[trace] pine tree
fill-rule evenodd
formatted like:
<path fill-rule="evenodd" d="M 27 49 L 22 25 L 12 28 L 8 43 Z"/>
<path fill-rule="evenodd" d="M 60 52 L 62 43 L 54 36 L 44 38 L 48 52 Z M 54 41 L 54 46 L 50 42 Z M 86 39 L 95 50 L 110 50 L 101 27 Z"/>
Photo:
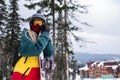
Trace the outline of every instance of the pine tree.
<path fill-rule="evenodd" d="M 6 24 L 7 16 L 6 12 L 7 14 L 6 5 L 4 1 L 5 0 L 1 0 L 0 3 L 0 44 L 2 40 L 3 42 L 4 32 L 4 28 Z"/>
<path fill-rule="evenodd" d="M 70 66 L 69 67 L 74 71 L 71 72 L 72 78 L 72 80 L 75 80 L 76 76 L 77 68 L 77 62 L 74 56 L 72 56 L 72 58 L 69 63 Z"/>
<path fill-rule="evenodd" d="M 19 10 L 18 5 L 18 0 L 10 0 L 10 3 L 8 11 L 9 12 L 8 15 L 9 13 L 8 17 L 8 21 L 6 22 L 8 22 L 5 28 L 5 32 L 6 34 L 4 39 L 5 41 L 5 49 L 4 49 L 6 57 L 6 64 L 5 65 L 7 70 L 4 70 L 7 72 L 4 72 L 7 77 L 7 79 L 10 79 L 8 75 L 10 75 L 10 73 L 12 69 L 12 64 L 11 66 L 12 62 L 12 57 L 15 51 L 15 50 L 19 43 L 21 29 L 20 26 L 20 19 L 19 15 L 17 11 Z"/>
<path fill-rule="evenodd" d="M 4 0 L 0 0 L 0 66 L 1 64 L 0 69 L 0 80 L 2 80 L 2 77 L 5 75 L 2 73 L 6 73 L 3 71 L 5 70 L 4 65 L 5 67 L 4 63 L 6 63 L 4 52 L 3 48 L 4 48 L 5 43 L 4 42 L 5 32 L 4 34 L 4 29 L 7 23 L 6 24 L 7 20 L 7 9 L 6 4 Z"/>

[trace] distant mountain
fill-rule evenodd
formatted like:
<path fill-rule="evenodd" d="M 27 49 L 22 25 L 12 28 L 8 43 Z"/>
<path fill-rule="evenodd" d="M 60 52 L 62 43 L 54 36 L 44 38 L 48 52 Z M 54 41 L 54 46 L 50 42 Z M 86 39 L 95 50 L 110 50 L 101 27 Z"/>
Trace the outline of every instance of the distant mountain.
<path fill-rule="evenodd" d="M 104 61 L 109 60 L 115 58 L 120 58 L 120 54 L 97 54 L 93 53 L 95 54 L 91 53 L 75 53 L 74 55 L 76 60 L 84 64 L 90 61 Z"/>

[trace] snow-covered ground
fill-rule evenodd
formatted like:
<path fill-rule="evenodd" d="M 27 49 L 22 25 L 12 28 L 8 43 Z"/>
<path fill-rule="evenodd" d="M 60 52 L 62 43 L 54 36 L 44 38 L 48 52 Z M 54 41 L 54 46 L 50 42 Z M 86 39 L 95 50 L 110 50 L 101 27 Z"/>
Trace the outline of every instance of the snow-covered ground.
<path fill-rule="evenodd" d="M 97 79 L 87 78 L 80 78 L 80 76 L 78 76 L 77 75 L 76 80 L 120 80 L 120 78 L 108 79 L 96 78 Z"/>
<path fill-rule="evenodd" d="M 104 79 L 98 78 L 94 79 L 90 79 L 84 78 L 86 79 L 77 79 L 80 80 L 120 80 L 120 78 L 110 79 Z"/>
<path fill-rule="evenodd" d="M 76 76 L 76 79 L 74 80 L 120 80 L 120 78 L 108 79 L 96 78 L 97 79 L 87 78 L 80 78 L 80 76 Z"/>

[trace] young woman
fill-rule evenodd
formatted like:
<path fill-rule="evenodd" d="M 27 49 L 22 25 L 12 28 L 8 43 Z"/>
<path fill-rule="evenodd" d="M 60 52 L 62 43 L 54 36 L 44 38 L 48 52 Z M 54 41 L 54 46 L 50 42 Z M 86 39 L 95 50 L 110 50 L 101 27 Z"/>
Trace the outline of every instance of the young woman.
<path fill-rule="evenodd" d="M 47 26 L 46 25 L 46 21 L 45 17 L 41 15 L 38 13 L 37 13 L 35 14 L 31 17 L 30 24 L 30 30 L 26 29 L 27 28 L 23 29 L 23 30 L 20 41 L 19 56 L 22 56 L 17 62 L 15 65 L 14 70 L 12 76 L 12 80 L 41 80 L 40 76 L 41 72 L 40 74 L 40 67 L 39 56 L 43 51 L 44 57 L 48 57 L 52 56 L 53 52 L 54 52 L 53 45 L 52 46 L 51 41 L 49 35 L 50 28 Z"/>

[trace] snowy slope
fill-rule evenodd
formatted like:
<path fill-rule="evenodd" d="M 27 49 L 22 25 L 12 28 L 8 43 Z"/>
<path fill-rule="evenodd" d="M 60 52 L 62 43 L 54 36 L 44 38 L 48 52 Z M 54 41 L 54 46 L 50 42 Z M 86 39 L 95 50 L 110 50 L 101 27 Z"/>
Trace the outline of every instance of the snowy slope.
<path fill-rule="evenodd" d="M 120 78 L 108 79 L 96 78 L 97 79 L 87 78 L 80 78 L 80 75 L 76 75 L 76 79 L 74 80 L 120 80 Z"/>

